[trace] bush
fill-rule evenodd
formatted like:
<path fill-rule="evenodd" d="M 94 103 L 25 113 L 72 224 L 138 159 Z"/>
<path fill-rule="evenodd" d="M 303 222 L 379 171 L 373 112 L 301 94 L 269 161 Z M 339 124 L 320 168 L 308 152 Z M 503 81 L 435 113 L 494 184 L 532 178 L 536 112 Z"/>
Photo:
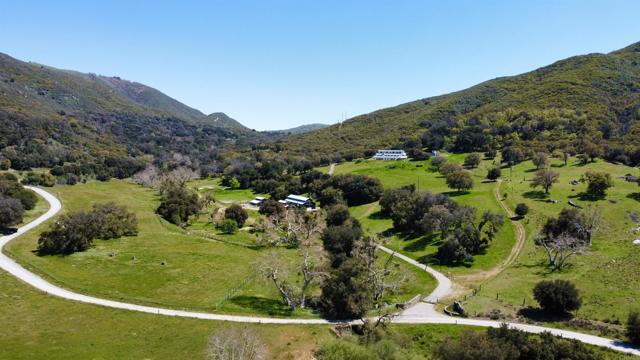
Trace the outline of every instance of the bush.
<path fill-rule="evenodd" d="M 340 264 L 341 265 L 333 270 L 330 277 L 326 280 L 322 287 L 321 303 L 323 311 L 328 318 L 333 319 L 353 319 L 362 317 L 370 310 L 373 304 L 373 289 L 367 269 L 359 263 L 359 259 L 354 258 L 350 258 Z"/>
<path fill-rule="evenodd" d="M 373 360 L 377 358 L 367 349 L 352 342 L 341 340 L 334 340 L 322 344 L 314 353 L 315 357 L 319 360 Z"/>
<path fill-rule="evenodd" d="M 336 226 L 343 225 L 351 216 L 348 209 L 345 205 L 341 204 L 337 204 L 330 207 L 327 211 L 326 222 L 328 226 Z"/>
<path fill-rule="evenodd" d="M 103 240 L 122 237 L 123 236 L 134 236 L 138 234 L 138 224 L 136 216 L 133 212 L 129 212 L 126 208 L 119 206 L 112 202 L 104 204 L 94 204 L 92 214 L 94 219 L 93 224 L 96 229 L 95 237 Z"/>
<path fill-rule="evenodd" d="M 555 280 L 551 281 L 541 281 L 534 287 L 533 291 L 534 297 L 544 311 L 556 315 L 565 315 L 569 312 L 579 309 L 581 305 L 581 300 L 579 296 L 579 292 L 572 282 L 565 280 Z"/>
<path fill-rule="evenodd" d="M 25 184 L 30 185 L 49 187 L 53 187 L 56 183 L 56 177 L 49 173 L 42 173 L 28 172 L 22 182 Z"/>
<path fill-rule="evenodd" d="M 225 219 L 230 219 L 234 220 L 239 228 L 242 228 L 248 218 L 248 214 L 247 211 L 237 204 L 233 204 L 225 209 Z"/>
<path fill-rule="evenodd" d="M 233 219 L 225 219 L 220 227 L 223 232 L 228 234 L 232 234 L 236 233 L 238 229 L 238 225 L 236 221 Z"/>
<path fill-rule="evenodd" d="M 68 215 L 63 215 L 46 231 L 41 234 L 38 243 L 38 250 L 40 254 L 55 254 L 68 255 L 80 251 L 84 251 L 91 247 L 93 240 L 97 238 L 105 240 L 127 236 L 137 235 L 137 220 L 134 214 L 123 208 L 112 203 L 94 205 L 93 210 L 89 212 L 82 211 Z"/>
<path fill-rule="evenodd" d="M 436 254 L 436 258 L 443 264 L 455 265 L 465 263 L 473 260 L 473 258 L 467 251 L 459 242 L 457 239 L 449 239 L 439 247 Z"/>
<path fill-rule="evenodd" d="M 285 206 L 281 203 L 273 199 L 267 199 L 261 203 L 259 210 L 259 213 L 266 216 L 273 216 L 280 217 L 284 216 L 286 210 Z"/>
<path fill-rule="evenodd" d="M 318 200 L 323 208 L 324 207 L 342 203 L 344 202 L 343 193 L 342 191 L 333 187 L 328 187 L 320 191 L 318 195 Z"/>
<path fill-rule="evenodd" d="M 472 153 L 468 155 L 467 155 L 464 160 L 464 166 L 470 168 L 474 168 L 478 167 L 481 162 L 482 158 L 481 154 L 477 153 Z"/>
<path fill-rule="evenodd" d="M 493 167 L 488 170 L 486 178 L 489 180 L 494 181 L 496 181 L 501 175 L 501 169 L 498 167 Z"/>
<path fill-rule="evenodd" d="M 40 254 L 55 254 L 68 255 L 77 252 L 89 249 L 96 235 L 96 227 L 94 224 L 94 217 L 88 212 L 82 211 L 74 214 L 61 216 L 49 229 L 41 234 L 38 243 L 38 250 Z"/>
<path fill-rule="evenodd" d="M 440 170 L 441 167 L 446 163 L 447 163 L 447 159 L 445 157 L 438 155 L 439 156 L 432 157 L 431 160 L 431 167 L 435 170 Z"/>
<path fill-rule="evenodd" d="M 1 160 L 0 161 L 0 170 L 4 170 L 5 171 L 10 169 L 11 165 L 11 161 L 8 159 L 3 159 Z"/>
<path fill-rule="evenodd" d="M 611 175 L 609 173 L 603 172 L 588 171 L 583 175 L 583 179 L 588 183 L 587 193 L 592 196 L 600 197 L 605 196 L 608 189 L 614 185 Z"/>
<path fill-rule="evenodd" d="M 455 189 L 459 192 L 469 190 L 473 187 L 473 180 L 469 171 L 461 170 L 460 171 L 456 171 L 449 173 L 446 177 L 446 182 L 449 188 Z"/>
<path fill-rule="evenodd" d="M 332 177 L 327 180 L 324 187 L 332 187 L 341 191 L 345 200 L 349 206 L 359 205 L 373 202 L 379 200 L 383 191 L 383 187 L 380 181 L 376 178 L 364 175 L 350 174 L 332 176 Z"/>
<path fill-rule="evenodd" d="M 6 229 L 23 221 L 24 209 L 20 200 L 12 198 L 7 197 L 0 195 L 0 229 Z"/>
<path fill-rule="evenodd" d="M 529 207 L 524 203 L 518 203 L 515 209 L 516 216 L 523 217 L 527 215 L 529 211 Z"/>
<path fill-rule="evenodd" d="M 630 342 L 636 346 L 640 346 L 640 312 L 631 312 L 628 317 L 626 328 L 626 334 Z"/>
<path fill-rule="evenodd" d="M 160 215 L 169 222 L 181 226 L 187 223 L 190 217 L 198 213 L 201 209 L 201 204 L 197 194 L 188 191 L 184 184 L 170 181 L 163 184 L 163 188 L 161 192 L 162 199 L 160 205 L 156 211 Z"/>

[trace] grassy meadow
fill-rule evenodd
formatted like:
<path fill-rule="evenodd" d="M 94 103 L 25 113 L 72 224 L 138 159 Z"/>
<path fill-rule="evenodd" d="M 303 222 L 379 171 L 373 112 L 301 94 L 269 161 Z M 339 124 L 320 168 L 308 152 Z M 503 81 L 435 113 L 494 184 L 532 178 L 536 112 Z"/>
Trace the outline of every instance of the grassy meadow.
<path fill-rule="evenodd" d="M 529 183 L 534 173 L 534 165 L 529 161 L 513 167 L 512 171 L 503 168 L 504 183 L 502 193 L 510 207 L 522 202 L 530 206 L 530 213 L 523 222 L 527 236 L 525 245 L 517 262 L 495 278 L 482 285 L 479 295 L 466 302 L 467 308 L 472 312 L 486 312 L 496 309 L 513 316 L 520 308 L 535 304 L 532 295 L 532 288 L 538 282 L 545 279 L 566 279 L 574 282 L 580 290 L 583 304 L 577 317 L 606 322 L 624 321 L 630 310 L 640 310 L 640 246 L 632 244 L 633 239 L 640 238 L 640 233 L 632 230 L 640 226 L 635 215 L 640 215 L 640 187 L 634 183 L 627 182 L 619 177 L 628 174 L 638 175 L 638 169 L 599 161 L 585 165 L 579 165 L 575 159 L 571 159 L 566 167 L 560 160 L 552 160 L 550 168 L 560 174 L 559 182 L 553 185 L 549 195 L 545 196 L 539 189 L 532 189 Z M 564 208 L 569 208 L 569 199 L 583 207 L 594 206 L 602 209 L 604 220 L 600 230 L 595 236 L 592 247 L 585 252 L 571 259 L 569 266 L 561 271 L 552 272 L 548 268 L 543 250 L 534 245 L 534 237 L 548 217 L 555 216 Z M 586 189 L 586 184 L 571 185 L 571 180 L 578 179 L 588 170 L 609 172 L 614 180 L 614 187 L 608 190 L 606 198 L 593 201 L 587 200 L 582 194 Z M 548 203 L 546 199 L 558 200 L 558 203 Z"/>
<path fill-rule="evenodd" d="M 281 317 L 297 316 L 314 317 L 319 316 L 309 310 L 293 311 L 282 303 L 274 286 L 257 275 L 256 267 L 264 256 L 279 256 L 286 264 L 290 264 L 290 281 L 298 281 L 298 250 L 279 247 L 273 249 L 256 246 L 255 236 L 247 231 L 240 231 L 232 235 L 221 234 L 203 217 L 185 230 L 166 222 L 154 213 L 159 200 L 155 191 L 125 181 L 113 180 L 107 182 L 90 182 L 73 186 L 57 186 L 49 190 L 63 202 L 62 213 L 88 209 L 95 203 L 113 201 L 135 212 L 139 221 L 139 236 L 108 240 L 94 240 L 94 248 L 68 256 L 38 256 L 35 252 L 39 233 L 47 229 L 44 225 L 18 238 L 5 247 L 5 251 L 24 266 L 61 286 L 79 292 L 111 299 L 143 304 L 220 313 L 253 314 Z M 399 271 L 409 274 L 412 281 L 406 282 L 398 293 L 387 298 L 389 302 L 404 301 L 419 293 L 424 294 L 435 286 L 433 279 L 424 272 L 397 261 Z M 214 194 L 232 201 L 246 200 L 235 191 L 230 195 L 219 189 Z M 250 212 L 254 220 L 258 212 Z"/>
<path fill-rule="evenodd" d="M 460 204 L 473 206 L 478 209 L 478 213 L 488 210 L 503 214 L 503 211 L 495 198 L 494 191 L 497 183 L 485 181 L 486 171 L 493 163 L 489 160 L 484 160 L 478 168 L 471 170 L 474 181 L 474 188 L 468 192 L 460 193 L 453 191 L 447 187 L 444 177 L 430 168 L 430 161 L 387 161 L 366 160 L 362 161 L 343 163 L 336 166 L 334 174 L 353 173 L 378 177 L 385 188 L 394 188 L 414 183 L 422 191 L 428 191 L 447 194 Z M 485 254 L 476 255 L 474 263 L 469 267 L 440 266 L 433 257 L 441 241 L 430 236 L 414 236 L 392 232 L 392 221 L 388 218 L 380 218 L 379 213 L 380 208 L 378 202 L 354 207 L 350 209 L 354 217 L 360 220 L 365 230 L 372 234 L 378 234 L 386 246 L 419 261 L 432 266 L 447 274 L 454 276 L 478 273 L 496 266 L 507 257 L 515 241 L 513 224 L 507 220 Z M 464 159 L 464 154 L 452 154 L 447 156 L 449 162 L 462 163 Z M 323 167 L 321 171 L 328 171 L 328 167 Z"/>

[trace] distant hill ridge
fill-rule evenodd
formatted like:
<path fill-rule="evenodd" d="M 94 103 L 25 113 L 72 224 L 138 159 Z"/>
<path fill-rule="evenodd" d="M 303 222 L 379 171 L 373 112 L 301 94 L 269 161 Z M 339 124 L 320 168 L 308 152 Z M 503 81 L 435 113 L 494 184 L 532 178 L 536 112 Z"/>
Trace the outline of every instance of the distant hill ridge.
<path fill-rule="evenodd" d="M 217 118 L 225 121 L 211 123 L 211 118 L 149 86 L 115 77 L 110 77 L 59 69 L 39 64 L 23 62 L 0 52 L 0 158 L 10 159 L 13 167 L 19 169 L 40 166 L 48 167 L 65 163 L 81 163 L 92 171 L 115 161 L 109 160 L 150 155 L 158 164 L 172 162 L 175 157 L 183 163 L 211 162 L 218 147 L 258 136 L 255 132 L 243 131 L 243 126 L 222 113 L 217 113 Z"/>
<path fill-rule="evenodd" d="M 552 148 L 564 141 L 575 143 L 581 136 L 589 141 L 614 147 L 637 146 L 640 133 L 640 42 L 607 54 L 591 54 L 571 57 L 524 74 L 493 79 L 460 91 L 418 100 L 355 117 L 342 123 L 291 137 L 279 146 L 288 152 L 295 154 L 339 154 L 358 157 L 377 149 L 392 146 L 406 146 L 407 142 L 420 143 L 429 148 L 445 148 L 462 151 L 482 151 L 490 147 L 501 147 L 522 142 L 533 142 L 538 145 Z"/>

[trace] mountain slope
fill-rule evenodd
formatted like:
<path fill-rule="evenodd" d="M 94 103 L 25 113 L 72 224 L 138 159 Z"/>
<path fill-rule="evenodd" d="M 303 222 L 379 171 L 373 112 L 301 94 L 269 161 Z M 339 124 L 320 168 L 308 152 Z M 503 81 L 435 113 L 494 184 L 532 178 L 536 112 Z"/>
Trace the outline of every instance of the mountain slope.
<path fill-rule="evenodd" d="M 241 123 L 222 112 L 217 112 L 211 114 L 207 116 L 205 122 L 210 125 L 223 128 L 228 129 L 243 131 L 251 131 L 250 129 L 241 124 Z"/>
<path fill-rule="evenodd" d="M 295 153 L 338 153 L 351 156 L 361 156 L 378 148 L 399 145 L 409 139 L 419 140 L 425 132 L 425 147 L 469 151 L 484 150 L 489 147 L 504 146 L 520 141 L 534 141 L 541 144 L 562 140 L 571 140 L 582 133 L 592 141 L 623 143 L 625 139 L 640 133 L 638 127 L 640 116 L 640 42 L 625 48 L 608 54 L 594 54 L 572 57 L 524 74 L 494 79 L 458 92 L 419 100 L 352 118 L 343 123 L 289 138 L 283 145 L 289 151 Z"/>
<path fill-rule="evenodd" d="M 301 134 L 316 130 L 322 129 L 327 127 L 330 125 L 317 123 L 307 124 L 298 126 L 293 128 L 282 130 L 270 130 L 265 132 L 272 134 Z"/>
<path fill-rule="evenodd" d="M 118 159 L 129 159 L 150 154 L 157 163 L 166 165 L 177 159 L 184 164 L 205 164 L 214 161 L 217 148 L 255 135 L 249 133 L 208 125 L 206 116 L 150 87 L 119 79 L 52 68 L 47 66 L 19 61 L 0 53 L 0 158 L 10 159 L 14 168 L 23 169 L 36 166 L 51 166 L 72 163 L 80 164 L 84 172 L 99 172 L 106 168 L 117 168 Z"/>

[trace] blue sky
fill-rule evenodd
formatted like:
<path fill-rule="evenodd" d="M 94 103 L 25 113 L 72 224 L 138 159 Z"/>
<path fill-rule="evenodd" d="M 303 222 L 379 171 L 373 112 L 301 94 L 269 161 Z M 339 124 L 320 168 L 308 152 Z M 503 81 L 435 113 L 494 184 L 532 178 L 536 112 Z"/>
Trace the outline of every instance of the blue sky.
<path fill-rule="evenodd" d="M 640 1 L 456 1 L 270 1 L 58 1 L 0 0 L 0 51 L 23 60 L 33 61 L 57 67 L 120 77 L 150 85 L 181 101 L 206 113 L 223 111 L 250 127 L 261 130 L 286 128 L 313 122 L 333 123 L 341 120 L 344 114 L 349 117 L 409 101 L 462 89 L 488 79 L 525 72 L 569 56 L 594 52 L 609 52 L 640 40 Z"/>

